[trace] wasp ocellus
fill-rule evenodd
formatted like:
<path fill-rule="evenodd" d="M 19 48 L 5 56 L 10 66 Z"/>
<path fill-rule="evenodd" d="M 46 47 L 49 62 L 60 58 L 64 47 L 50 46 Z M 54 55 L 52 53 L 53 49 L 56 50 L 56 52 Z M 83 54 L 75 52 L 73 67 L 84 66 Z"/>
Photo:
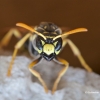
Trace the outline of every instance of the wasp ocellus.
<path fill-rule="evenodd" d="M 0 44 L 0 46 L 7 45 L 10 39 L 13 34 L 18 38 L 21 38 L 19 42 L 15 45 L 15 49 L 13 55 L 12 54 L 12 59 L 9 66 L 7 74 L 7 76 L 10 76 L 11 74 L 12 67 L 17 53 L 20 48 L 21 48 L 23 44 L 27 42 L 28 44 L 28 49 L 30 53 L 32 56 L 34 55 L 38 56 L 39 57 L 38 58 L 31 62 L 28 67 L 30 72 L 39 79 L 39 80 L 43 86 L 46 93 L 48 92 L 48 89 L 45 83 L 38 72 L 33 69 L 33 67 L 37 64 L 43 59 L 49 61 L 53 60 L 58 63 L 64 65 L 63 69 L 59 72 L 58 76 L 54 83 L 52 90 L 52 94 L 56 91 L 57 87 L 58 84 L 61 78 L 67 70 L 69 65 L 69 63 L 65 60 L 57 56 L 62 50 L 65 46 L 67 43 L 70 46 L 74 54 L 75 55 L 77 56 L 80 62 L 83 66 L 84 68 L 90 72 L 93 70 L 87 65 L 87 64 L 83 58 L 79 50 L 75 45 L 69 38 L 68 40 L 68 35 L 73 34 L 79 32 L 85 32 L 88 30 L 85 28 L 80 28 L 76 29 L 66 32 L 62 33 L 62 29 L 53 23 L 49 22 L 42 22 L 42 23 L 34 28 L 31 27 L 25 24 L 21 23 L 18 23 L 15 25 L 26 29 L 30 31 L 31 32 L 27 33 L 24 37 L 21 37 L 21 34 L 16 30 L 10 30 L 2 40 Z M 37 55 L 41 55 L 39 56 Z"/>

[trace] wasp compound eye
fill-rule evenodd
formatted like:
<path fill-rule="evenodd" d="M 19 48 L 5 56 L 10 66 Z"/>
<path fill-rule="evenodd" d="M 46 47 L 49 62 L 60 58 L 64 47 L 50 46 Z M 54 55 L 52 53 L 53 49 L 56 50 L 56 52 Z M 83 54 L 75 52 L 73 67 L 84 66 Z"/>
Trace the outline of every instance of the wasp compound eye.
<path fill-rule="evenodd" d="M 62 47 L 62 43 L 61 42 L 57 42 L 56 46 L 55 47 L 56 52 L 57 51 L 61 49 Z"/>
<path fill-rule="evenodd" d="M 38 37 L 36 40 L 36 47 L 40 50 L 42 50 L 43 47 L 41 39 Z"/>

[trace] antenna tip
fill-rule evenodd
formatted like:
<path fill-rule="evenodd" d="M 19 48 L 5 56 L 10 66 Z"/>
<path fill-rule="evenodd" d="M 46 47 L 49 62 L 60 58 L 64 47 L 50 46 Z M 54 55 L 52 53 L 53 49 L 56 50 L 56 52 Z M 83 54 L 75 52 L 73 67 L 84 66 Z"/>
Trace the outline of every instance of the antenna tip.
<path fill-rule="evenodd" d="M 87 32 L 89 30 L 85 28 L 82 29 L 85 29 L 83 30 Z"/>
<path fill-rule="evenodd" d="M 79 32 L 87 32 L 89 30 L 86 28 L 79 28 Z"/>
<path fill-rule="evenodd" d="M 23 23 L 16 23 L 16 26 L 19 26 Z"/>

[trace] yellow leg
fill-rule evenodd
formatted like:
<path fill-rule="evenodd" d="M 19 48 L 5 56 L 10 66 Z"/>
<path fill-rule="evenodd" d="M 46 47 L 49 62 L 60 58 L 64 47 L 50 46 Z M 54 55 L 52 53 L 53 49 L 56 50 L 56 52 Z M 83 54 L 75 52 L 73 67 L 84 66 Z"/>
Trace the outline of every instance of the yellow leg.
<path fill-rule="evenodd" d="M 48 89 L 45 83 L 38 72 L 32 69 L 34 66 L 35 68 L 36 63 L 37 65 L 40 60 L 38 59 L 37 59 L 31 63 L 28 68 L 29 68 L 30 72 L 39 79 L 39 80 L 43 86 L 46 93 L 48 92 Z"/>
<path fill-rule="evenodd" d="M 92 72 L 92 70 L 87 64 L 81 54 L 79 50 L 71 40 L 67 39 L 67 41 L 73 52 L 78 58 L 83 67 L 89 72 Z"/>
<path fill-rule="evenodd" d="M 52 90 L 52 93 L 53 95 L 56 90 L 59 82 L 62 76 L 64 75 L 68 68 L 69 64 L 68 62 L 63 59 L 59 58 L 56 59 L 59 61 L 56 61 L 65 65 L 65 66 L 59 73 L 57 78 L 55 82 L 54 83 Z"/>
<path fill-rule="evenodd" d="M 66 45 L 67 43 L 67 39 L 63 39 L 62 49 L 63 51 L 63 49 Z"/>
<path fill-rule="evenodd" d="M 17 29 L 11 29 L 3 38 L 0 43 L 0 48 L 2 48 L 4 46 L 8 45 L 9 42 L 12 36 L 13 35 L 18 38 L 21 38 L 22 37 L 20 33 Z"/>
<path fill-rule="evenodd" d="M 15 46 L 15 48 L 11 61 L 8 69 L 7 76 L 10 76 L 11 74 L 12 66 L 13 64 L 18 51 L 18 49 L 22 48 L 21 47 L 25 42 L 31 35 L 31 33 L 29 33 L 23 37 Z"/>

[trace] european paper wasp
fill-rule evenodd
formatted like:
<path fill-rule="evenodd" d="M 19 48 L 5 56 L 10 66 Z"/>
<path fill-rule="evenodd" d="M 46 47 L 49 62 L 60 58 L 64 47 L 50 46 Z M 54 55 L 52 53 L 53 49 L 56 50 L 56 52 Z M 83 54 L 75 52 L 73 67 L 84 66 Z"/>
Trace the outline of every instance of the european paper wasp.
<path fill-rule="evenodd" d="M 30 31 L 29 33 L 28 33 L 23 37 L 22 38 L 21 37 L 21 35 L 18 31 L 14 30 L 7 33 L 6 35 L 2 40 L 0 44 L 0 46 L 7 44 L 7 40 L 8 42 L 13 34 L 18 38 L 20 38 L 22 39 L 15 45 L 14 53 L 13 51 L 12 59 L 9 66 L 7 74 L 9 77 L 11 74 L 12 67 L 17 53 L 18 51 L 27 40 L 28 42 L 28 49 L 31 55 L 39 55 L 39 57 L 35 60 L 30 63 L 28 67 L 30 72 L 39 79 L 44 88 L 45 92 L 48 92 L 48 89 L 45 83 L 38 72 L 33 69 L 33 67 L 39 63 L 42 59 L 44 59 L 48 61 L 50 61 L 52 60 L 60 64 L 64 65 L 63 69 L 59 72 L 58 76 L 54 83 L 52 90 L 52 93 L 56 92 L 57 86 L 61 78 L 67 70 L 69 65 L 69 63 L 65 60 L 61 58 L 57 57 L 57 56 L 65 46 L 67 43 L 70 46 L 73 52 L 78 58 L 80 62 L 83 66 L 84 68 L 90 72 L 93 70 L 86 64 L 86 63 L 81 54 L 79 50 L 71 40 L 67 38 L 70 34 L 73 34 L 79 32 L 85 32 L 88 30 L 85 28 L 80 28 L 76 29 L 66 32 L 62 33 L 62 29 L 53 23 L 49 22 L 42 22 L 42 23 L 34 28 L 31 27 L 23 23 L 17 23 L 16 26 L 24 28 Z"/>

